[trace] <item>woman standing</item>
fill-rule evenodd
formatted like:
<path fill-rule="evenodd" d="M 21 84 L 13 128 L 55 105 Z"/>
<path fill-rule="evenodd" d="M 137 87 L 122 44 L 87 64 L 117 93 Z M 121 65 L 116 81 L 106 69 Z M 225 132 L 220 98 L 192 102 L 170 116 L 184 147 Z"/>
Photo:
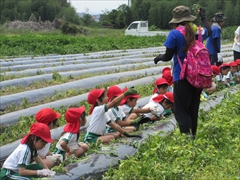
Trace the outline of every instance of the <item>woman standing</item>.
<path fill-rule="evenodd" d="M 237 61 L 235 60 L 240 59 L 240 27 L 239 25 L 235 32 L 234 42 L 233 45 L 233 49 L 234 61 Z"/>
<path fill-rule="evenodd" d="M 200 96 L 202 89 L 196 88 L 189 83 L 186 79 L 182 80 L 180 78 L 180 74 L 181 68 L 179 64 L 177 55 L 182 63 L 190 46 L 194 44 L 196 39 L 196 29 L 191 27 L 193 27 L 192 21 L 196 20 L 196 17 L 191 15 L 188 7 L 180 5 L 174 8 L 172 12 L 173 18 L 169 23 L 174 25 L 175 28 L 179 26 L 183 26 L 186 31 L 186 37 L 183 36 L 178 30 L 174 29 L 170 32 L 164 44 L 166 46 L 166 50 L 165 54 L 161 54 L 154 59 L 155 65 L 159 61 L 170 61 L 174 55 L 174 70 L 173 74 L 174 78 L 174 114 L 179 126 L 181 132 L 193 138 L 195 137 L 197 129 L 197 125 L 198 113 L 200 101 Z M 200 7 L 199 14 L 204 25 L 204 33 L 207 33 L 207 35 L 202 37 L 208 37 L 211 32 L 211 28 L 209 23 L 206 18 L 205 10 Z"/>

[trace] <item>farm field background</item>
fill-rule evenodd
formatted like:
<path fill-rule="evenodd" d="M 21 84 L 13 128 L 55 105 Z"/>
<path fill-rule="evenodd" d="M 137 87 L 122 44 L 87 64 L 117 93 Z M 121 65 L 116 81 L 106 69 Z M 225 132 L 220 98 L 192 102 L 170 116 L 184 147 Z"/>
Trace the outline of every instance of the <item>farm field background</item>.
<path fill-rule="evenodd" d="M 3 146 L 11 144 L 12 151 L 19 141 L 28 131 L 29 127 L 34 121 L 34 114 L 42 108 L 51 106 L 58 112 L 64 114 L 67 108 L 85 105 L 88 112 L 89 106 L 86 100 L 87 94 L 91 88 L 107 87 L 120 84 L 120 87 L 128 87 L 135 86 L 142 98 L 152 95 L 153 83 L 157 77 L 161 77 L 161 71 L 163 67 L 170 66 L 170 62 L 154 65 L 153 58 L 158 54 L 165 51 L 165 47 L 160 47 L 165 40 L 165 36 L 145 37 L 139 37 L 123 36 L 123 31 L 101 30 L 95 30 L 87 36 L 79 36 L 63 35 L 58 32 L 50 33 L 42 33 L 38 34 L 29 32 L 17 32 L 4 32 L 4 36 L 0 37 L 1 48 L 2 52 L 1 57 L 1 116 L 0 133 L 1 155 Z M 232 55 L 231 46 L 228 41 L 222 48 L 222 54 L 225 61 L 232 61 Z M 57 138 L 61 132 L 65 121 L 62 115 L 59 121 L 61 127 L 52 131 L 52 135 Z M 113 176 L 112 171 L 107 172 Z M 4 155 L 6 157 L 11 151 Z"/>

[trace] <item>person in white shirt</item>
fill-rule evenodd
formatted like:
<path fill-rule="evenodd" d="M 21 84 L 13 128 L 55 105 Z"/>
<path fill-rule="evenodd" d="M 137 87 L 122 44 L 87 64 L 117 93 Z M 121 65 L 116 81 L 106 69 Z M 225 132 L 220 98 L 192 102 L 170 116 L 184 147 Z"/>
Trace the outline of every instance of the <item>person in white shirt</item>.
<path fill-rule="evenodd" d="M 223 63 L 220 67 L 220 74 L 215 77 L 217 78 L 215 78 L 219 86 L 220 85 L 226 85 L 227 87 L 227 82 L 224 81 L 223 76 L 228 74 L 229 70 L 230 72 L 230 67 L 228 63 Z"/>
<path fill-rule="evenodd" d="M 239 25 L 235 32 L 234 42 L 233 45 L 233 49 L 234 61 L 236 62 L 237 59 L 240 59 L 240 27 Z"/>
<path fill-rule="evenodd" d="M 126 115 L 120 107 L 120 101 L 119 103 L 114 106 L 115 107 L 110 108 L 107 112 L 108 117 L 114 122 L 118 124 L 119 126 L 123 127 L 125 131 L 130 133 L 136 131 L 136 127 L 134 125 L 138 124 L 138 122 L 142 119 L 140 118 L 136 118 L 139 116 L 135 116 L 135 119 L 131 119 L 129 118 L 134 116 L 127 117 Z M 112 86 L 110 87 L 109 87 L 107 92 L 108 98 L 109 103 L 123 93 L 121 89 L 117 86 Z M 117 133 L 118 135 L 120 134 L 116 132 L 116 130 L 107 125 L 106 130 L 106 132 L 107 134 L 112 133 Z M 150 108 L 146 108 L 139 111 L 140 110 L 135 110 L 133 109 L 132 111 L 140 112 L 144 113 L 151 112 Z M 124 99 L 130 96 L 140 96 L 136 94 L 132 94 L 124 98 Z M 124 92 L 126 92 L 126 88 Z"/>
<path fill-rule="evenodd" d="M 238 69 L 236 73 L 235 74 L 235 75 L 237 79 L 237 83 L 240 83 L 240 59 L 237 59 L 236 62 L 238 66 Z"/>
<path fill-rule="evenodd" d="M 230 69 L 230 70 L 227 75 L 226 74 L 223 78 L 223 82 L 224 81 L 226 82 L 228 86 L 233 85 L 235 85 L 237 83 L 235 79 L 234 79 L 236 71 L 237 73 L 238 67 L 238 66 L 236 62 L 231 62 L 229 63 Z"/>
<path fill-rule="evenodd" d="M 168 83 L 164 78 L 158 78 L 155 82 L 155 88 L 154 86 L 153 94 L 149 101 L 150 103 L 152 100 L 152 99 L 160 94 L 165 94 L 167 92 L 169 84 Z"/>
<path fill-rule="evenodd" d="M 119 107 L 123 112 L 126 116 L 125 121 L 129 121 L 130 122 L 136 120 L 141 114 L 153 112 L 153 113 L 157 111 L 158 111 L 158 106 L 154 106 L 150 108 L 138 108 L 136 107 L 137 101 L 140 97 L 140 95 L 136 94 L 132 94 L 127 96 L 123 99 L 122 100 Z M 139 123 L 138 123 L 134 125 L 137 131 L 140 125 Z M 123 91 L 124 92 L 128 90 L 128 88 L 124 88 Z"/>
<path fill-rule="evenodd" d="M 35 178 L 44 177 L 42 176 L 50 177 L 54 175 L 56 173 L 53 171 L 49 170 L 45 163 L 43 162 L 41 158 L 38 154 L 38 150 L 42 149 L 47 143 L 53 143 L 53 140 L 51 138 L 50 130 L 48 126 L 42 123 L 34 123 L 30 128 L 30 133 L 27 135 L 22 139 L 20 144 L 11 154 L 5 161 L 3 164 L 0 174 L 0 179 L 9 179 L 26 180 L 30 180 L 31 178 Z M 34 160 L 37 163 L 33 164 Z"/>
<path fill-rule="evenodd" d="M 66 111 L 65 116 L 67 123 L 64 128 L 64 131 L 61 136 L 58 142 L 54 151 L 54 154 L 58 154 L 62 155 L 63 160 L 64 159 L 72 154 L 74 154 L 77 158 L 82 156 L 84 153 L 88 151 L 88 145 L 79 141 L 80 131 L 80 126 L 84 126 L 86 123 L 86 115 L 85 108 L 86 107 L 82 106 L 78 108 L 70 108 Z"/>
<path fill-rule="evenodd" d="M 133 135 L 129 134 L 117 124 L 111 121 L 111 120 L 106 114 L 106 113 L 110 108 L 115 106 L 125 97 L 131 94 L 137 94 L 137 92 L 134 88 L 130 88 L 129 90 L 123 93 L 119 96 L 110 102 L 108 102 L 108 99 L 107 94 L 105 89 L 93 89 L 88 95 L 88 103 L 91 104 L 90 114 L 92 114 L 88 129 L 84 139 L 84 142 L 89 143 L 94 143 L 100 141 L 103 143 L 108 143 L 115 138 L 114 137 L 114 136 L 110 134 L 110 135 L 106 134 L 105 136 L 106 123 L 107 124 L 120 133 L 123 134 L 128 137 L 136 137 Z"/>
<path fill-rule="evenodd" d="M 164 94 L 160 94 L 152 99 L 153 101 L 150 102 L 143 107 L 144 108 L 155 106 L 158 106 L 158 112 L 152 113 L 150 113 L 144 114 L 145 117 L 150 119 L 149 120 L 150 122 L 154 122 L 160 120 L 164 117 L 164 114 L 165 110 L 170 109 L 172 108 L 174 104 L 174 100 L 173 93 L 169 92 L 168 92 Z"/>
<path fill-rule="evenodd" d="M 53 109 L 49 108 L 44 108 L 42 109 L 36 113 L 35 118 L 37 122 L 46 124 L 50 129 L 50 130 L 57 127 L 57 121 L 60 117 L 61 115 L 60 113 L 56 113 Z M 53 166 L 58 164 L 62 161 L 61 156 L 59 156 L 53 155 L 53 153 L 49 151 L 51 144 L 52 143 L 47 143 L 46 146 L 38 151 L 38 154 L 42 159 L 47 166 L 48 168 L 52 168 Z"/>

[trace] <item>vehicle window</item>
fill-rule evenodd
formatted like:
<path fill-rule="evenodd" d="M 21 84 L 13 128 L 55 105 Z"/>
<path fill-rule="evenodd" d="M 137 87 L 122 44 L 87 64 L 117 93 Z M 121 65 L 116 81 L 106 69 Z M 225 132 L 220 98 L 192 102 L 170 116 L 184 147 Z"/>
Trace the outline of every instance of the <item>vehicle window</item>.
<path fill-rule="evenodd" d="M 147 24 L 145 23 L 141 23 L 141 27 L 147 27 Z"/>
<path fill-rule="evenodd" d="M 135 23 L 131 24 L 129 28 L 128 29 L 128 30 L 133 29 L 137 29 L 138 23 Z"/>

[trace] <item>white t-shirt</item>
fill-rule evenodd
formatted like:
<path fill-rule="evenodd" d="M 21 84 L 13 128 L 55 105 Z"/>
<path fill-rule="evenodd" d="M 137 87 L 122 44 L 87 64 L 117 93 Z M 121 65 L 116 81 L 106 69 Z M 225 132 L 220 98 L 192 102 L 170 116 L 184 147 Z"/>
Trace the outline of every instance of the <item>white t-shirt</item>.
<path fill-rule="evenodd" d="M 216 81 L 219 82 L 223 82 L 223 75 L 221 73 L 215 77 Z"/>
<path fill-rule="evenodd" d="M 239 52 L 240 52 L 240 26 L 239 25 L 235 32 L 235 35 L 238 35 L 238 40 L 237 41 L 239 44 L 236 44 L 234 41 L 233 46 L 233 50 Z"/>
<path fill-rule="evenodd" d="M 57 144 L 56 143 L 56 147 L 58 150 L 65 151 L 61 146 L 60 144 L 63 139 L 65 140 L 67 144 L 70 149 L 70 153 L 71 152 L 74 150 L 79 148 L 78 142 L 77 139 L 77 134 L 69 133 L 71 132 L 66 132 L 65 134 L 61 136 Z"/>
<path fill-rule="evenodd" d="M 134 108 L 126 104 L 124 104 L 120 106 L 118 106 L 125 114 L 127 118 L 132 112 Z"/>
<path fill-rule="evenodd" d="M 233 80 L 233 74 L 229 71 L 227 75 L 223 76 L 223 81 L 227 81 L 225 80 L 228 79 L 231 81 Z"/>
<path fill-rule="evenodd" d="M 107 114 L 107 115 L 111 121 L 116 122 L 116 124 L 118 120 L 124 120 L 126 117 L 126 115 L 121 108 L 117 107 L 113 107 L 109 109 L 106 114 Z"/>
<path fill-rule="evenodd" d="M 173 94 L 173 87 L 172 86 L 168 86 L 167 91 L 168 92 L 172 92 Z"/>
<path fill-rule="evenodd" d="M 11 170 L 17 173 L 19 173 L 18 170 L 18 165 L 26 165 L 26 166 L 30 164 L 31 158 L 31 152 L 29 147 L 25 144 L 19 144 L 19 145 L 5 161 L 2 167 L 3 168 Z"/>
<path fill-rule="evenodd" d="M 93 133 L 99 135 L 104 135 L 106 127 L 106 124 L 110 122 L 109 118 L 108 118 L 106 113 L 108 109 L 106 104 L 103 105 L 95 107 L 92 113 L 90 123 L 89 121 L 89 126 L 87 130 L 87 133 Z"/>
<path fill-rule="evenodd" d="M 148 103 L 153 102 L 155 101 L 151 100 L 160 94 L 156 93 L 154 94 L 153 94 L 149 101 L 150 102 Z"/>
<path fill-rule="evenodd" d="M 47 143 L 44 148 L 43 148 L 39 150 L 38 151 L 38 155 L 43 157 L 47 156 L 48 153 L 51 145 L 51 143 Z"/>
<path fill-rule="evenodd" d="M 156 106 L 161 110 L 159 111 L 158 112 L 154 114 L 150 113 L 144 114 L 145 116 L 150 118 L 153 114 L 154 115 L 158 117 L 159 117 L 163 114 L 164 110 L 163 106 L 160 104 L 156 102 L 152 101 L 153 102 L 150 102 L 143 107 L 143 108 L 147 108 Z"/>
<path fill-rule="evenodd" d="M 108 113 L 106 113 L 109 118 L 109 120 L 115 122 L 117 124 L 118 121 L 121 121 L 125 119 L 126 118 L 126 114 L 123 112 L 121 108 L 117 107 L 113 107 L 111 108 L 106 112 Z M 107 132 L 111 132 L 112 128 L 108 125 L 106 125 L 106 128 Z"/>
<path fill-rule="evenodd" d="M 234 76 L 238 76 L 236 77 L 240 76 L 240 70 L 238 71 L 234 74 Z"/>

